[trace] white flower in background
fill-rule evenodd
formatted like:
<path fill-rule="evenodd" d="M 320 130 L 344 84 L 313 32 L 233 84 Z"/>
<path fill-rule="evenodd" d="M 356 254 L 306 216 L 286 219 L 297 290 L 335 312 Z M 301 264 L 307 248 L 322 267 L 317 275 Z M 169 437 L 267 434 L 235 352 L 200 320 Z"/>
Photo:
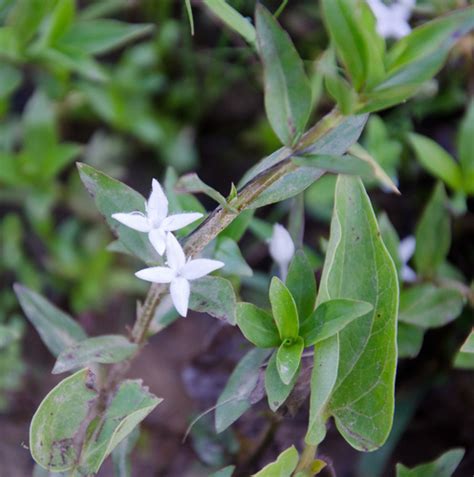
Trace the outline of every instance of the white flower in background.
<path fill-rule="evenodd" d="M 371 9 L 376 19 L 377 27 L 377 31 L 382 37 L 399 39 L 409 34 L 411 30 L 411 28 L 408 22 L 416 2 L 416 0 L 395 0 L 389 5 L 387 5 L 380 0 L 366 0 Z"/>
<path fill-rule="evenodd" d="M 160 266 L 147 268 L 139 271 L 135 274 L 138 278 L 155 283 L 169 283 L 171 296 L 174 306 L 180 315 L 184 317 L 187 315 L 190 293 L 190 285 L 189 281 L 200 278 L 224 266 L 224 262 L 208 259 L 196 259 L 187 261 L 183 250 L 177 239 L 169 232 L 166 237 L 166 249 L 167 267 Z M 152 239 L 152 244 L 156 247 L 156 243 Z"/>
<path fill-rule="evenodd" d="M 295 247 L 292 239 L 288 231 L 280 224 L 275 224 L 273 228 L 273 233 L 269 243 L 269 251 L 272 258 L 279 266 L 281 279 L 285 281 L 289 264 L 295 252 Z"/>
<path fill-rule="evenodd" d="M 416 281 L 417 276 L 413 269 L 410 268 L 407 264 L 410 259 L 413 255 L 415 251 L 416 245 L 416 239 L 412 236 L 408 236 L 400 242 L 398 250 L 399 257 L 402 263 L 401 273 L 401 277 L 404 282 L 412 282 Z"/>
<path fill-rule="evenodd" d="M 135 230 L 148 233 L 150 241 L 152 242 L 159 255 L 163 255 L 166 247 L 166 237 L 168 232 L 179 230 L 202 217 L 202 213 L 183 213 L 168 216 L 168 201 L 158 181 L 155 179 L 152 180 L 152 191 L 148 199 L 145 203 L 146 215 L 141 212 L 137 211 L 129 213 L 116 213 L 112 214 L 112 218 L 129 227 Z"/>

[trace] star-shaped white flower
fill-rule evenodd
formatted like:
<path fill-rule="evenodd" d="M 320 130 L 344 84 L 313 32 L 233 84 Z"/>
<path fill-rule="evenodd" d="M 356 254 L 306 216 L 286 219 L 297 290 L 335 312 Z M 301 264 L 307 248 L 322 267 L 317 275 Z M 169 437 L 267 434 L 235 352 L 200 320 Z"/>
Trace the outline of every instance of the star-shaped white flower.
<path fill-rule="evenodd" d="M 394 1 L 391 5 L 387 5 L 379 0 L 366 0 L 376 18 L 377 26 L 377 31 L 382 37 L 399 39 L 409 34 L 411 30 L 411 28 L 408 22 L 416 2 L 416 0 L 402 0 Z"/>
<path fill-rule="evenodd" d="M 269 251 L 272 258 L 278 265 L 280 269 L 280 275 L 282 280 L 286 279 L 289 264 L 295 252 L 295 247 L 292 239 L 288 231 L 281 224 L 275 224 L 273 228 L 273 233 L 269 243 Z"/>
<path fill-rule="evenodd" d="M 152 242 L 159 255 L 163 255 L 166 247 L 166 236 L 168 232 L 179 230 L 204 216 L 200 213 L 188 213 L 176 214 L 168 216 L 168 201 L 157 179 L 152 179 L 152 191 L 148 200 L 145 204 L 146 215 L 138 211 L 127 213 L 116 213 L 112 214 L 112 218 L 133 229 L 142 232 L 148 233 L 150 241 Z"/>
<path fill-rule="evenodd" d="M 408 266 L 407 264 L 410 259 L 413 255 L 415 251 L 416 245 L 416 241 L 414 236 L 408 236 L 402 240 L 399 245 L 398 252 L 399 257 L 402 264 L 401 273 L 401 277 L 404 282 L 412 282 L 416 281 L 417 277 L 415 271 Z"/>
<path fill-rule="evenodd" d="M 184 317 L 187 315 L 190 293 L 190 285 L 189 281 L 200 278 L 224 266 L 224 262 L 208 259 L 196 259 L 187 261 L 183 250 L 176 238 L 169 232 L 166 237 L 166 249 L 167 267 L 151 267 L 139 271 L 135 274 L 138 278 L 155 283 L 170 283 L 170 292 L 173 303 L 179 314 Z"/>

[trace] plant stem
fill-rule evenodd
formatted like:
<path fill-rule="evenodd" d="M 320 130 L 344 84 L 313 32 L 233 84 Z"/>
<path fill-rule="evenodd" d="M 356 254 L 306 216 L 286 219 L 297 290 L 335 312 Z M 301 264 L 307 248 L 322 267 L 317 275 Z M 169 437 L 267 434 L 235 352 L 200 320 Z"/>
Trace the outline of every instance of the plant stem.
<path fill-rule="evenodd" d="M 317 449 L 317 446 L 310 445 L 306 444 L 297 467 L 295 470 L 295 476 L 299 472 L 306 473 L 309 477 L 313 475 L 311 468 L 314 461 Z"/>

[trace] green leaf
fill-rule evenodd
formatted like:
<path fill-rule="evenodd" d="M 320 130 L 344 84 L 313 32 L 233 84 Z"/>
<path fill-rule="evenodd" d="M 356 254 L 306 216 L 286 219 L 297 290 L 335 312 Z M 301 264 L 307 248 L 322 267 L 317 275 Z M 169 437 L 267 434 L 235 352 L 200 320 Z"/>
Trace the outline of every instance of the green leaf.
<path fill-rule="evenodd" d="M 194 35 L 195 29 L 194 24 L 194 20 L 191 2 L 191 0 L 185 0 L 185 4 L 186 10 L 188 17 L 189 22 L 191 31 L 191 35 Z"/>
<path fill-rule="evenodd" d="M 429 463 L 420 465 L 414 468 L 410 469 L 401 464 L 397 464 L 396 469 L 396 473 L 397 477 L 451 477 L 463 458 L 465 453 L 464 449 L 454 449 L 445 453 L 434 461 Z"/>
<path fill-rule="evenodd" d="M 256 39 L 256 32 L 254 27 L 248 19 L 244 17 L 236 10 L 224 0 L 203 0 L 203 3 L 223 22 L 238 33 L 251 45 L 255 45 Z"/>
<path fill-rule="evenodd" d="M 264 70 L 265 106 L 267 117 L 273 129 L 283 144 L 288 145 L 294 144 L 303 133 L 310 114 L 312 97 L 310 84 L 304 70 L 303 64 L 289 36 L 278 24 L 269 11 L 264 8 L 261 4 L 257 4 L 256 13 L 256 22 L 258 50 L 262 61 Z"/>
<path fill-rule="evenodd" d="M 235 466 L 228 466 L 210 475 L 209 477 L 232 477 L 232 475 L 235 469 Z"/>
<path fill-rule="evenodd" d="M 460 351 L 462 352 L 469 353 L 474 353 L 474 328 L 470 333 L 466 340 L 463 344 Z"/>
<path fill-rule="evenodd" d="M 288 385 L 281 380 L 277 367 L 277 352 L 274 352 L 271 357 L 265 373 L 265 388 L 269 406 L 273 412 L 277 411 L 279 407 L 283 404 L 290 394 L 294 387 L 298 378 L 299 372 L 299 367 Z"/>
<path fill-rule="evenodd" d="M 447 206 L 448 201 L 444 187 L 442 183 L 438 183 L 435 188 L 429 201 L 425 208 L 416 228 L 415 234 L 416 242 L 416 247 L 414 255 L 414 261 L 417 272 L 422 275 L 430 277 L 435 275 L 437 270 L 445 260 L 450 248 L 451 240 L 451 233 L 450 218 Z"/>
<path fill-rule="evenodd" d="M 63 350 L 72 345 L 87 338 L 87 336 L 81 326 L 68 315 L 60 310 L 40 295 L 33 291 L 19 284 L 15 284 L 14 289 L 24 313 L 35 328 L 39 334 L 43 342 L 54 356 L 58 356 Z"/>
<path fill-rule="evenodd" d="M 237 323 L 241 331 L 248 340 L 256 346 L 260 348 L 272 348 L 280 346 L 281 340 L 277 328 L 272 316 L 265 311 L 250 303 L 238 303 L 237 308 Z"/>
<path fill-rule="evenodd" d="M 395 265 L 397 270 L 400 275 L 402 264 L 399 254 L 399 250 L 400 240 L 396 230 L 393 225 L 390 221 L 387 214 L 384 211 L 378 218 L 379 229 L 381 234 L 382 239 Z"/>
<path fill-rule="evenodd" d="M 278 329 L 281 340 L 289 339 L 298 337 L 299 323 L 298 313 L 295 302 L 289 290 L 278 277 L 273 277 L 270 286 L 269 293 L 269 297 L 272 309 L 273 316 Z"/>
<path fill-rule="evenodd" d="M 217 241 L 216 248 L 214 254 L 214 258 L 223 262 L 226 265 L 221 269 L 222 274 L 228 275 L 247 276 L 252 276 L 253 272 L 251 268 L 247 263 L 244 258 L 237 243 L 233 239 L 226 237 L 220 237 Z"/>
<path fill-rule="evenodd" d="M 208 314 L 220 320 L 224 320 L 234 326 L 236 322 L 236 298 L 234 288 L 229 280 L 215 276 L 206 276 L 191 282 L 191 293 L 190 297 L 189 308 L 195 311 Z"/>
<path fill-rule="evenodd" d="M 162 400 L 149 392 L 147 388 L 142 385 L 141 380 L 125 380 L 121 384 L 103 414 L 92 422 L 88 431 L 87 439 L 81 451 L 78 467 L 82 474 L 87 475 L 97 472 L 105 459 L 133 430 Z"/>
<path fill-rule="evenodd" d="M 252 406 L 252 394 L 258 382 L 261 371 L 260 367 L 270 353 L 268 350 L 258 349 L 253 349 L 246 354 L 238 364 L 230 376 L 225 387 L 218 400 L 216 405 L 215 422 L 215 426 L 218 433 L 222 432 L 232 424 Z"/>
<path fill-rule="evenodd" d="M 381 446 L 387 438 L 391 428 L 394 408 L 394 393 L 396 360 L 396 320 L 398 308 L 398 277 L 392 260 L 381 239 L 376 220 L 370 201 L 360 179 L 339 175 L 336 186 L 335 203 L 330 236 L 318 299 L 319 304 L 332 299 L 343 298 L 363 301 L 373 304 L 373 310 L 362 318 L 355 320 L 335 336 L 319 343 L 315 348 L 315 362 L 311 386 L 310 419 L 306 441 L 317 445 L 324 437 L 325 431 L 324 422 L 331 415 L 335 417 L 337 427 L 345 439 L 355 448 L 361 450 L 373 450 Z"/>
<path fill-rule="evenodd" d="M 254 214 L 254 210 L 244 210 L 220 233 L 218 237 L 228 237 L 232 239 L 236 242 L 240 240 L 247 230 L 253 218 Z"/>
<path fill-rule="evenodd" d="M 444 181 L 450 187 L 456 191 L 462 190 L 463 184 L 462 172 L 459 166 L 452 156 L 434 141 L 426 137 L 413 133 L 408 136 L 417 156 L 419 161 L 426 170 L 436 177 Z"/>
<path fill-rule="evenodd" d="M 190 173 L 180 177 L 175 187 L 179 192 L 194 193 L 202 193 L 210 197 L 214 200 L 220 205 L 224 208 L 228 208 L 229 206 L 225 197 L 216 190 L 204 183 L 199 177 L 196 173 Z"/>
<path fill-rule="evenodd" d="M 462 311 L 465 299 L 462 294 L 455 289 L 441 288 L 431 284 L 421 284 L 402 291 L 400 295 L 400 302 L 399 321 L 423 328 L 434 328 L 444 326 L 458 317 Z"/>
<path fill-rule="evenodd" d="M 63 0 L 58 2 L 52 13 L 49 17 L 46 27 L 42 32 L 38 41 L 41 46 L 49 46 L 55 43 L 71 26 L 73 24 L 76 11 L 75 4 L 75 0 Z"/>
<path fill-rule="evenodd" d="M 7 63 L 0 64 L 0 99 L 6 98 L 16 90 L 21 83 L 22 79 L 22 75 L 18 69 L 11 65 Z"/>
<path fill-rule="evenodd" d="M 424 332 L 423 328 L 399 321 L 397 339 L 398 351 L 398 358 L 415 358 L 420 352 L 423 342 Z"/>
<path fill-rule="evenodd" d="M 108 364 L 116 363 L 128 359 L 137 351 L 138 347 L 136 344 L 132 343 L 126 338 L 120 335 L 103 335 L 101 336 L 86 339 L 64 349 L 59 355 L 52 372 L 53 374 L 57 374 L 83 367 L 89 364 L 95 363 Z"/>
<path fill-rule="evenodd" d="M 289 385 L 294 378 L 299 368 L 301 360 L 301 356 L 304 349 L 304 340 L 300 337 L 293 339 L 287 339 L 283 341 L 278 349 L 276 359 L 276 365 L 278 373 L 282 381 L 285 385 Z"/>
<path fill-rule="evenodd" d="M 97 20 L 81 21 L 74 23 L 60 39 L 60 44 L 61 48 L 77 50 L 90 55 L 104 54 L 129 42 L 133 41 L 146 35 L 153 30 L 153 25 L 137 24 L 130 24 L 115 20 L 107 19 L 95 19 Z"/>
<path fill-rule="evenodd" d="M 345 299 L 333 299 L 321 303 L 312 314 L 307 317 L 301 324 L 300 331 L 300 336 L 304 338 L 306 348 L 330 337 L 338 333 L 350 323 L 357 318 L 362 317 L 374 309 L 372 304 L 361 301 Z"/>
<path fill-rule="evenodd" d="M 454 368 L 458 369 L 469 370 L 474 370 L 474 354 L 460 351 L 456 355 L 453 364 Z"/>
<path fill-rule="evenodd" d="M 474 194 L 474 115 L 474 100 L 471 100 L 465 116 L 463 119 L 459 132 L 458 143 L 458 150 L 460 162 L 461 165 L 465 192 L 469 194 Z"/>
<path fill-rule="evenodd" d="M 339 108 L 343 114 L 347 115 L 351 114 L 354 110 L 355 105 L 357 101 L 357 95 L 347 80 L 338 74 L 325 74 L 324 81 L 325 87 L 330 95 L 336 102 Z"/>
<path fill-rule="evenodd" d="M 313 270 L 304 252 L 300 250 L 298 250 L 290 263 L 286 280 L 286 286 L 290 292 L 295 302 L 298 313 L 299 320 L 302 321 L 313 312 L 316 298 L 316 282 Z"/>
<path fill-rule="evenodd" d="M 290 477 L 296 468 L 299 458 L 296 448 L 292 446 L 280 454 L 275 462 L 270 463 L 257 473 L 251 477 Z"/>
<path fill-rule="evenodd" d="M 368 6 L 362 2 L 351 0 L 322 0 L 323 17 L 331 38 L 336 48 L 336 52 L 346 69 L 356 90 L 363 89 L 364 85 L 368 86 L 377 81 L 382 77 L 384 70 L 383 64 L 384 44 L 375 32 L 375 26 L 372 15 L 368 10 Z"/>
<path fill-rule="evenodd" d="M 137 442 L 140 434 L 140 430 L 138 426 L 136 426 L 129 435 L 118 444 L 112 453 L 112 457 L 114 469 L 114 477 L 131 477 L 131 453 Z"/>
<path fill-rule="evenodd" d="M 129 228 L 110 217 L 113 213 L 139 211 L 145 213 L 145 200 L 143 196 L 129 187 L 122 183 L 85 164 L 80 163 L 78 166 L 81 179 L 85 186 L 93 198 L 99 211 L 103 216 L 122 244 L 133 254 L 148 264 L 154 264 L 161 263 L 162 259 L 153 248 L 148 238 L 147 234 L 139 232 Z"/>
<path fill-rule="evenodd" d="M 89 369 L 83 369 L 62 381 L 48 393 L 36 411 L 31 421 L 29 446 L 32 457 L 39 465 L 48 470 L 58 472 L 72 469 L 75 465 L 79 456 L 78 444 L 74 441 L 81 431 L 81 426 L 88 414 L 91 404 L 98 396 L 95 381 L 95 376 Z"/>

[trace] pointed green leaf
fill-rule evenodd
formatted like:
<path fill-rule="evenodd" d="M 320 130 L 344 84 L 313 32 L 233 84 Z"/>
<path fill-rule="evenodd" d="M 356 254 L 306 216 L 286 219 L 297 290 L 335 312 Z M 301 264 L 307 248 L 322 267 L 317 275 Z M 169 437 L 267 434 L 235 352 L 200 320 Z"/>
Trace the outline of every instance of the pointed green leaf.
<path fill-rule="evenodd" d="M 303 64 L 289 36 L 278 24 L 269 11 L 264 8 L 261 4 L 257 4 L 256 15 L 256 22 L 258 50 L 263 63 L 264 73 L 265 99 L 265 107 L 268 119 L 273 129 L 283 144 L 292 145 L 303 133 L 310 114 L 312 97 L 310 84 L 304 70 Z"/>
<path fill-rule="evenodd" d="M 356 318 L 362 317 L 374 309 L 373 305 L 363 301 L 344 299 L 334 299 L 323 302 L 319 305 L 314 312 L 303 321 L 300 328 L 300 336 L 304 338 L 306 347 L 313 345 L 318 342 L 322 341 L 338 333 Z"/>
<path fill-rule="evenodd" d="M 276 365 L 278 373 L 282 381 L 285 385 L 289 385 L 295 376 L 299 368 L 301 360 L 301 356 L 304 349 L 304 340 L 300 337 L 295 338 L 297 339 L 283 341 L 277 352 L 276 361 Z"/>
<path fill-rule="evenodd" d="M 419 353 L 423 344 L 424 332 L 423 328 L 399 321 L 397 339 L 398 351 L 398 358 L 415 358 Z"/>
<path fill-rule="evenodd" d="M 280 454 L 275 462 L 270 463 L 257 473 L 251 477 L 290 477 L 296 468 L 298 461 L 299 457 L 296 449 L 293 445 Z"/>
<path fill-rule="evenodd" d="M 393 262 L 380 236 L 371 203 L 360 179 L 347 176 L 338 176 L 331 232 L 318 299 L 319 303 L 338 298 L 355 299 L 373 304 L 374 309 L 362 318 L 353 321 L 334 337 L 321 342 L 315 349 L 315 364 L 313 372 L 309 430 L 305 440 L 313 444 L 318 444 L 325 434 L 324 421 L 333 414 L 337 427 L 345 439 L 355 448 L 368 451 L 378 448 L 384 443 L 391 429 L 394 407 L 394 393 L 396 360 L 396 320 L 398 308 L 398 278 Z M 333 358 L 339 355 L 339 360 Z"/>
<path fill-rule="evenodd" d="M 461 170 L 459 166 L 449 153 L 431 139 L 414 133 L 409 134 L 410 141 L 416 153 L 417 158 L 424 168 L 436 177 L 444 181 L 450 187 L 454 190 L 462 190 L 463 180 Z"/>
<path fill-rule="evenodd" d="M 123 336 L 119 335 L 103 335 L 101 336 L 86 339 L 64 349 L 59 355 L 52 371 L 53 374 L 57 374 L 83 367 L 89 364 L 95 363 L 110 364 L 119 362 L 128 359 L 137 351 L 138 347 L 136 344 L 131 342 Z"/>
<path fill-rule="evenodd" d="M 191 282 L 191 292 L 189 308 L 195 311 L 208 314 L 218 319 L 227 321 L 230 325 L 235 325 L 236 321 L 236 298 L 234 288 L 229 280 L 215 276 L 206 276 Z"/>
<path fill-rule="evenodd" d="M 81 326 L 68 315 L 60 310 L 40 295 L 33 291 L 19 284 L 15 284 L 14 289 L 24 313 L 36 329 L 40 336 L 43 342 L 54 356 L 58 356 L 63 350 L 74 344 L 87 338 L 87 336 Z"/>
<path fill-rule="evenodd" d="M 282 340 L 298 337 L 299 323 L 298 314 L 295 302 L 290 292 L 280 279 L 273 276 L 269 291 L 269 297 L 272 309 L 273 316 Z"/>
<path fill-rule="evenodd" d="M 471 100 L 465 116 L 461 124 L 458 141 L 458 150 L 460 162 L 461 165 L 465 192 L 469 194 L 474 194 L 474 100 Z"/>
<path fill-rule="evenodd" d="M 237 303 L 237 323 L 240 329 L 246 338 L 256 346 L 260 348 L 271 348 L 278 347 L 281 341 L 277 328 L 272 316 L 265 311 L 250 303 Z"/>
<path fill-rule="evenodd" d="M 141 380 L 125 380 L 120 384 L 116 393 L 101 416 L 95 419 L 91 424 L 86 441 L 81 451 L 80 460 L 77 466 L 82 475 L 88 475 L 97 472 L 105 459 L 134 429 L 162 400 L 149 392 L 148 388 L 143 386 Z"/>
<path fill-rule="evenodd" d="M 474 328 L 470 333 L 466 340 L 463 344 L 460 351 L 462 352 L 469 353 L 474 353 Z"/>
<path fill-rule="evenodd" d="M 416 271 L 420 274 L 426 276 L 434 276 L 437 270 L 444 261 L 450 248 L 451 242 L 451 229 L 449 212 L 447 206 L 447 198 L 443 183 L 438 183 L 435 188 L 431 197 L 422 214 L 415 231 L 416 245 L 414 260 Z"/>
<path fill-rule="evenodd" d="M 229 207 L 228 206 L 226 198 L 216 190 L 208 185 L 202 181 L 196 173 L 190 173 L 180 177 L 175 187 L 177 191 L 181 192 L 192 193 L 201 193 L 206 195 L 216 201 L 220 205 L 225 208 Z"/>
<path fill-rule="evenodd" d="M 43 30 L 39 39 L 39 43 L 43 46 L 49 46 L 55 43 L 71 26 L 73 24 L 76 11 L 75 0 L 64 0 L 57 3 L 53 11 L 49 17 L 45 29 Z"/>
<path fill-rule="evenodd" d="M 274 412 L 276 412 L 289 396 L 295 385 L 299 374 L 299 368 L 295 373 L 289 384 L 285 384 L 281 379 L 277 367 L 277 352 L 274 352 L 271 357 L 265 373 L 265 388 L 270 409 Z"/>
<path fill-rule="evenodd" d="M 97 398 L 98 394 L 95 383 L 95 376 L 89 369 L 83 369 L 62 381 L 45 397 L 35 413 L 31 422 L 30 431 L 30 441 L 29 445 L 32 456 L 37 463 L 45 469 L 57 472 L 68 470 L 74 467 L 79 454 L 78 443 L 74 441 L 81 431 L 81 424 L 86 418 L 92 402 Z"/>
<path fill-rule="evenodd" d="M 238 33 L 251 45 L 255 45 L 256 39 L 256 32 L 254 27 L 250 21 L 242 15 L 224 0 L 203 0 L 204 4 L 223 22 Z"/>
<path fill-rule="evenodd" d="M 434 328 L 444 326 L 458 317 L 462 311 L 465 301 L 463 296 L 458 290 L 446 288 L 441 288 L 428 283 L 414 286 L 401 292 L 400 297 L 399 321 L 417 326 L 423 328 Z"/>
<path fill-rule="evenodd" d="M 295 255 L 290 264 L 286 280 L 286 285 L 294 300 L 297 308 L 300 321 L 302 321 L 313 312 L 316 298 L 316 282 L 313 270 L 304 252 L 300 250 Z"/>
<path fill-rule="evenodd" d="M 401 464 L 397 464 L 396 469 L 396 473 L 397 477 L 451 477 L 463 458 L 465 453 L 464 449 L 454 449 L 445 453 L 434 461 L 429 463 L 420 465 L 414 468 L 408 468 Z"/>
<path fill-rule="evenodd" d="M 269 355 L 269 350 L 259 349 L 253 349 L 246 354 L 238 364 L 230 376 L 227 383 L 216 404 L 215 423 L 216 432 L 220 433 L 226 429 L 251 407 L 252 403 L 252 394 L 258 382 L 261 371 L 260 367 L 265 360 Z"/>
<path fill-rule="evenodd" d="M 143 196 L 134 190 L 122 183 L 85 164 L 80 163 L 78 166 L 81 179 L 87 189 L 93 198 L 99 211 L 103 216 L 122 244 L 133 254 L 148 264 L 154 264 L 161 263 L 162 259 L 153 248 L 146 233 L 142 233 L 124 226 L 110 216 L 115 213 L 136 211 L 145 212 L 145 200 Z"/>

